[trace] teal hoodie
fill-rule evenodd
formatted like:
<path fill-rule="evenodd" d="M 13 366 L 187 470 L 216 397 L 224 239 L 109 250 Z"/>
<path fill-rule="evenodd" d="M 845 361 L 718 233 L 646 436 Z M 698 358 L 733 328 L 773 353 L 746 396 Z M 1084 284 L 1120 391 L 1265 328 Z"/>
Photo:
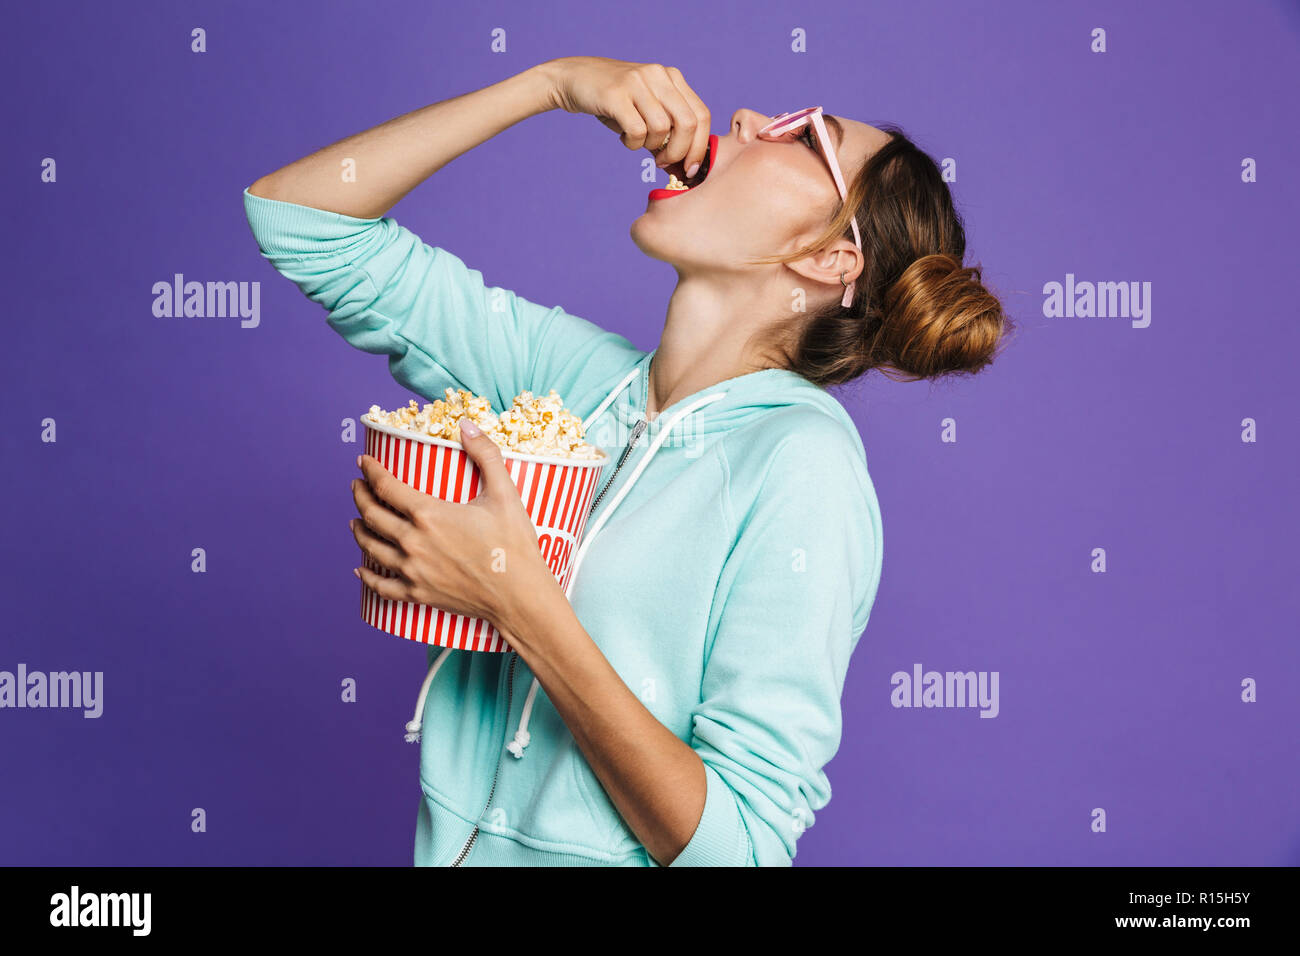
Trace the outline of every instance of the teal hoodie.
<path fill-rule="evenodd" d="M 654 354 L 559 308 L 546 308 L 494 286 L 446 249 L 431 247 L 390 217 L 363 219 L 245 193 L 245 212 L 263 257 L 327 312 L 326 322 L 354 347 L 387 357 L 392 377 L 427 402 L 463 387 L 506 409 L 520 391 L 558 392 L 567 407 L 588 422 L 588 439 L 610 454 L 587 525 L 569 595 L 576 617 L 626 684 L 656 718 L 696 751 L 706 768 L 706 802 L 694 836 L 670 865 L 790 865 L 800 836 L 832 796 L 824 768 L 839 748 L 842 726 L 840 701 L 850 657 L 868 622 L 881 575 L 883 539 L 880 512 L 859 432 L 841 404 L 826 391 L 787 369 L 765 369 L 729 379 L 679 400 L 646 422 L 648 371 Z M 518 655 L 432 648 L 408 738 L 420 744 L 420 785 L 414 857 L 415 865 L 658 865 L 621 817 L 556 710 Z"/>

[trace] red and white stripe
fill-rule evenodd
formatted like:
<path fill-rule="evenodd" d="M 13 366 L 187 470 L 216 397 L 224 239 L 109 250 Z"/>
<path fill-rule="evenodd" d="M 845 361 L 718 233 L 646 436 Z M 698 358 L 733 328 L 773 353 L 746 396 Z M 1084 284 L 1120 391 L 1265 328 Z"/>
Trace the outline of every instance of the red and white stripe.
<path fill-rule="evenodd" d="M 581 538 L 604 461 L 575 460 L 572 464 L 540 463 L 507 456 L 505 462 L 538 533 L 539 547 L 563 588 L 567 589 L 572 558 Z M 473 500 L 479 492 L 480 472 L 463 449 L 395 436 L 366 426 L 366 453 L 381 462 L 390 472 L 412 488 L 445 500 L 463 504 Z M 361 615 L 368 624 L 395 636 L 423 643 L 468 650 L 504 652 L 512 649 L 493 625 L 482 619 L 455 614 L 426 605 L 385 599 L 362 582 Z M 363 564 L 383 577 L 395 577 L 363 553 Z"/>

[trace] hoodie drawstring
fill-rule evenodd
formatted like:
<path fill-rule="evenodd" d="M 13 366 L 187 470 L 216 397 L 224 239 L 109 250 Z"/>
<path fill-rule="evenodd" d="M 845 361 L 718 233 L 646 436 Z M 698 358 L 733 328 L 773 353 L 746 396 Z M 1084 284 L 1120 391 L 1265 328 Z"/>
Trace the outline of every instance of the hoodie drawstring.
<path fill-rule="evenodd" d="M 598 406 L 593 413 L 584 420 L 583 425 L 584 435 L 589 430 L 596 420 L 614 400 L 631 382 L 640 372 L 640 368 L 634 368 L 619 383 Z"/>
<path fill-rule="evenodd" d="M 448 658 L 451 648 L 443 648 L 424 678 L 418 699 L 414 717 L 406 726 L 405 742 L 420 742 L 421 734 L 424 708 L 429 688 L 434 678 L 444 662 Z"/>
<path fill-rule="evenodd" d="M 693 402 L 673 415 L 655 438 L 633 472 L 593 526 L 584 536 L 584 541 L 574 556 L 569 583 L 565 590 L 566 598 L 570 596 L 581 564 L 594 538 L 638 479 L 678 422 L 701 407 L 726 397 L 724 391 L 710 394 Z M 521 758 L 531 738 L 527 728 L 539 684 L 538 678 L 534 677 L 526 697 L 517 731 L 505 748 L 517 759 Z M 430 668 L 422 685 L 413 720 L 406 725 L 406 742 L 419 741 L 426 698 L 433 679 L 452 648 L 445 648 Z M 583 424 L 585 433 L 594 422 L 640 372 L 640 367 L 634 369 L 612 390 Z"/>
<path fill-rule="evenodd" d="M 596 523 L 584 537 L 584 542 L 575 555 L 569 584 L 565 592 L 567 598 L 571 593 L 582 561 L 596 535 L 603 526 L 649 464 L 651 460 L 666 440 L 672 429 L 679 421 L 699 408 L 725 397 L 726 392 L 718 392 L 701 398 L 673 415 L 669 422 L 658 434 L 632 474 L 598 519 Z M 506 747 L 517 758 L 521 758 L 530 738 L 527 728 L 533 701 L 540 683 L 535 676 L 532 681 L 514 740 Z"/>

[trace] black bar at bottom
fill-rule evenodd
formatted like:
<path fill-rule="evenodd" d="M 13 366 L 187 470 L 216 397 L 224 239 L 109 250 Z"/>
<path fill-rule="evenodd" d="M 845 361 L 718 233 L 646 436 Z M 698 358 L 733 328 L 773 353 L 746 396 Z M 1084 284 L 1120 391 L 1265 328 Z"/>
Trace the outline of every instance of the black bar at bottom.
<path fill-rule="evenodd" d="M 680 918 L 722 934 L 791 930 L 811 944 L 842 925 L 864 944 L 898 934 L 917 941 L 1109 938 L 1141 941 L 1208 939 L 1225 946 L 1261 931 L 1294 936 L 1296 868 L 817 868 L 751 874 L 709 872 L 600 875 L 588 867 L 545 872 L 461 869 L 445 873 L 381 868 L 9 868 L 0 868 L 0 923 L 6 938 L 75 936 L 79 944 L 136 937 L 213 942 L 285 937 L 296 942 L 386 941 L 400 933 L 437 944 L 451 917 L 488 916 L 487 922 L 457 922 L 458 934 L 484 933 L 484 943 L 505 941 L 494 930 L 557 938 L 583 935 L 611 919 L 638 937 L 647 932 L 664 944 Z"/>

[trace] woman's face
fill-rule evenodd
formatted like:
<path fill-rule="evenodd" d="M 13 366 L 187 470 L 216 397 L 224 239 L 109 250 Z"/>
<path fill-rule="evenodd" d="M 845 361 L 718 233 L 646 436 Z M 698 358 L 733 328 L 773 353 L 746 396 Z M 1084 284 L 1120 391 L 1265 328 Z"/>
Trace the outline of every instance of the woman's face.
<path fill-rule="evenodd" d="M 634 243 L 650 257 L 673 264 L 684 275 L 713 271 L 745 271 L 748 258 L 792 252 L 819 235 L 841 202 L 830 168 L 815 143 L 817 135 L 811 124 L 776 141 L 758 139 L 757 132 L 774 118 L 745 108 L 733 114 L 728 135 L 717 137 L 706 178 L 689 191 L 648 200 L 648 210 L 634 221 L 630 230 Z M 846 186 L 850 185 L 868 157 L 889 140 L 887 133 L 863 123 L 824 113 L 824 118 Z"/>

